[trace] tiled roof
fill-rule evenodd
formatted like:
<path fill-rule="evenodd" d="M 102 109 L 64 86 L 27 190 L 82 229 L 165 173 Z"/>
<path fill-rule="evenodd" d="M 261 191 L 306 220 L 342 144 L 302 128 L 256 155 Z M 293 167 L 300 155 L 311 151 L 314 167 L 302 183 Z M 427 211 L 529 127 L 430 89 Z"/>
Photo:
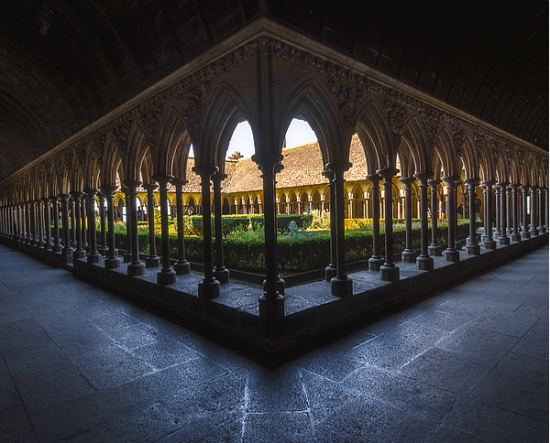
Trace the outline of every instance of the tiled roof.
<path fill-rule="evenodd" d="M 309 143 L 304 145 L 283 149 L 283 163 L 284 168 L 277 176 L 277 188 L 285 188 L 326 184 L 327 180 L 322 174 L 324 167 L 320 149 L 318 143 Z M 227 177 L 222 183 L 222 192 L 227 193 L 258 191 L 262 190 L 262 179 L 257 165 L 249 158 L 244 158 L 237 161 L 226 161 L 225 170 Z M 345 179 L 349 181 L 365 180 L 367 173 L 366 161 L 362 146 L 356 134 L 352 139 L 350 154 L 350 161 L 353 166 L 345 173 Z M 187 166 L 187 178 L 189 182 L 184 188 L 184 192 L 195 193 L 200 192 L 200 179 L 192 170 L 194 163 L 194 158 L 189 158 Z"/>

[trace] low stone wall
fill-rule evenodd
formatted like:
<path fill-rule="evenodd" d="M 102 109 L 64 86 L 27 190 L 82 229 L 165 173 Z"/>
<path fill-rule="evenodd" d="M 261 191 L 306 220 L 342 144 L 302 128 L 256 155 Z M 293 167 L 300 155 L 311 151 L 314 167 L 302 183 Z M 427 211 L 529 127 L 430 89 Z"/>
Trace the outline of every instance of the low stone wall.
<path fill-rule="evenodd" d="M 195 293 L 188 293 L 174 286 L 160 286 L 150 279 L 128 277 L 123 270 L 107 270 L 100 264 L 89 264 L 79 259 L 72 265 L 63 264 L 63 256 L 26 244 L 20 244 L 6 237 L 0 237 L 0 241 L 55 266 L 62 266 L 87 281 L 107 288 L 117 294 L 155 309 L 186 326 L 196 328 L 229 346 L 242 350 L 264 359 L 277 360 L 327 337 L 335 337 L 354 327 L 358 327 L 390 310 L 409 305 L 437 290 L 445 288 L 514 259 L 548 243 L 548 233 L 491 251 L 484 251 L 478 256 L 467 256 L 463 253 L 461 261 L 454 263 L 441 263 L 431 272 L 417 272 L 394 283 L 378 281 L 375 287 L 347 298 L 334 298 L 314 306 L 305 306 L 286 316 L 277 337 L 267 337 L 256 309 L 244 309 L 226 304 L 223 300 L 200 301 Z M 375 273 L 369 273 L 373 280 L 377 278 Z M 241 287 L 247 283 L 240 282 Z"/>

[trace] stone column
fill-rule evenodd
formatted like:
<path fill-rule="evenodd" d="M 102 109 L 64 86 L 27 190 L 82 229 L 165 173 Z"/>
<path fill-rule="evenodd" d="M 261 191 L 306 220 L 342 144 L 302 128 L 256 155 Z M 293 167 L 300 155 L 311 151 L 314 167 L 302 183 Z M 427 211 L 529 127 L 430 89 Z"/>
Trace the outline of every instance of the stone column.
<path fill-rule="evenodd" d="M 221 187 L 221 183 L 228 175 L 218 172 L 212 176 L 214 200 L 215 226 L 215 237 L 216 265 L 214 273 L 217 280 L 221 283 L 225 283 L 229 281 L 229 271 L 224 264 L 223 240 L 222 219 L 222 208 Z"/>
<path fill-rule="evenodd" d="M 73 192 L 72 195 L 75 211 L 75 221 L 76 227 L 75 231 L 76 237 L 76 249 L 73 253 L 73 262 L 79 259 L 86 257 L 86 251 L 82 247 L 82 240 L 81 217 L 81 201 L 82 193 L 78 192 Z"/>
<path fill-rule="evenodd" d="M 453 262 L 457 262 L 460 258 L 458 250 L 456 248 L 456 225 L 457 221 L 456 194 L 456 189 L 457 179 L 453 176 L 452 176 L 442 178 L 447 184 L 448 191 L 447 200 L 447 210 L 448 236 L 448 243 L 447 248 L 443 253 L 446 261 Z"/>
<path fill-rule="evenodd" d="M 264 220 L 265 250 L 265 268 L 266 276 L 263 287 L 263 294 L 259 300 L 259 313 L 268 335 L 273 336 L 280 333 L 280 326 L 284 316 L 284 290 L 285 282 L 279 277 L 278 268 L 277 223 L 275 211 L 276 179 L 276 174 L 282 170 L 281 160 L 283 156 L 274 154 L 261 156 L 255 155 L 252 158 L 260 168 L 263 186 Z"/>
<path fill-rule="evenodd" d="M 72 255 L 73 249 L 70 244 L 69 223 L 69 194 L 63 194 L 59 196 L 61 200 L 62 222 L 63 239 L 64 245 L 62 251 L 62 255 L 67 262 Z"/>
<path fill-rule="evenodd" d="M 466 248 L 469 255 L 480 255 L 480 246 L 478 242 L 476 231 L 475 205 L 476 197 L 476 187 L 478 183 L 478 179 L 468 179 L 465 183 L 468 188 L 469 198 L 468 196 L 469 208 L 468 210 L 469 214 L 469 236 L 466 242 Z"/>
<path fill-rule="evenodd" d="M 368 261 L 369 270 L 378 272 L 384 261 L 381 257 L 380 246 L 380 176 L 376 174 L 373 174 L 366 177 L 372 184 L 371 191 L 371 198 L 373 211 L 372 214 L 372 227 L 373 231 L 372 242 L 372 254 Z"/>
<path fill-rule="evenodd" d="M 402 252 L 401 256 L 403 262 L 408 263 L 414 263 L 416 259 L 416 254 L 412 247 L 412 197 L 411 193 L 412 189 L 413 178 L 402 178 L 401 181 L 405 186 L 404 206 L 404 210 L 406 231 L 405 248 Z"/>
<path fill-rule="evenodd" d="M 171 181 L 175 185 L 176 197 L 176 206 L 177 228 L 177 242 L 178 254 L 177 261 L 174 266 L 174 269 L 177 275 L 189 273 L 191 268 L 190 263 L 186 260 L 185 253 L 184 230 L 184 216 L 182 196 L 183 187 L 187 182 L 187 180 L 182 180 L 175 179 Z"/>
<path fill-rule="evenodd" d="M 337 250 L 336 245 L 336 212 L 334 206 L 335 197 L 334 193 L 333 172 L 325 168 L 323 174 L 329 181 L 329 188 L 330 202 L 329 209 L 330 231 L 330 261 L 325 270 L 325 280 L 329 281 L 336 276 L 336 260 L 337 262 L 336 253 Z"/>
<path fill-rule="evenodd" d="M 544 222 L 545 232 L 547 232 L 549 228 L 548 222 L 550 221 L 548 220 L 549 214 L 549 203 L 548 192 L 548 188 L 544 188 L 544 203 L 545 201 L 544 208 Z"/>
<path fill-rule="evenodd" d="M 203 223 L 203 244 L 204 266 L 204 278 L 199 284 L 198 288 L 199 298 L 206 300 L 212 299 L 219 296 L 220 286 L 220 282 L 214 277 L 213 270 L 212 229 L 212 216 L 210 196 L 211 179 L 212 175 L 216 173 L 218 168 L 212 165 L 199 165 L 194 168 L 195 172 L 201 177 L 202 209 Z"/>
<path fill-rule="evenodd" d="M 420 208 L 419 215 L 421 223 L 421 245 L 420 254 L 416 259 L 417 265 L 419 270 L 429 271 L 433 270 L 433 258 L 429 256 L 428 243 L 429 234 L 428 230 L 428 183 L 429 173 L 421 173 L 416 175 L 416 177 L 419 181 L 419 188 L 420 193 L 419 197 L 420 201 Z"/>
<path fill-rule="evenodd" d="M 56 195 L 51 198 L 52 204 L 52 209 L 54 220 L 53 218 L 54 226 L 54 232 L 53 239 L 54 237 L 53 246 L 53 253 L 61 253 L 63 248 L 60 243 L 59 220 L 59 199 Z"/>
<path fill-rule="evenodd" d="M 80 210 L 81 220 L 81 231 L 82 247 L 85 251 L 89 251 L 88 239 L 87 220 L 88 219 L 87 212 L 87 206 L 86 197 L 81 198 L 81 206 Z"/>
<path fill-rule="evenodd" d="M 521 237 L 518 230 L 518 219 L 519 221 L 518 212 L 518 184 L 513 184 L 509 186 L 511 190 L 512 216 L 512 226 L 511 241 L 517 242 L 521 241 Z"/>
<path fill-rule="evenodd" d="M 512 211 L 513 212 L 512 188 L 510 184 L 506 187 L 506 205 L 507 225 L 506 235 L 511 236 L 513 232 L 513 224 L 514 224 Z"/>
<path fill-rule="evenodd" d="M 171 265 L 170 256 L 170 244 L 168 220 L 168 184 L 172 177 L 168 176 L 155 178 L 159 184 L 159 195 L 160 201 L 161 221 L 162 253 L 162 266 L 161 271 L 157 273 L 157 283 L 161 285 L 168 285 L 176 283 L 176 273 Z"/>
<path fill-rule="evenodd" d="M 537 188 L 533 186 L 530 189 L 531 212 L 530 217 L 530 233 L 531 237 L 540 235 L 536 226 L 537 220 L 537 211 L 536 198 Z"/>
<path fill-rule="evenodd" d="M 92 189 L 86 190 L 86 195 L 88 214 L 88 229 L 89 247 L 89 251 L 87 257 L 87 263 L 96 263 L 100 260 L 100 255 L 97 249 L 96 232 L 96 224 L 95 201 L 95 196 L 98 190 Z"/>
<path fill-rule="evenodd" d="M 36 212 L 37 214 L 36 202 L 32 201 L 30 205 L 31 223 L 31 245 L 36 246 L 38 243 L 37 227 Z"/>
<path fill-rule="evenodd" d="M 432 179 L 427 181 L 430 186 L 431 194 L 431 243 L 428 247 L 428 252 L 430 256 L 441 256 L 442 254 L 441 247 L 438 242 L 438 230 L 437 226 L 438 220 L 438 197 L 437 186 L 441 183 L 440 180 Z"/>
<path fill-rule="evenodd" d="M 115 231 L 114 228 L 114 193 L 116 188 L 113 186 L 105 186 L 100 189 L 106 200 L 107 206 L 107 229 L 108 227 L 107 245 L 108 249 L 104 265 L 106 269 L 115 269 L 119 267 L 120 262 L 117 256 Z"/>
<path fill-rule="evenodd" d="M 137 212 L 136 201 L 137 193 L 136 189 L 142 183 L 138 181 L 127 181 L 125 185 L 127 189 L 126 193 L 127 199 L 127 206 L 128 210 L 127 215 L 127 231 L 129 231 L 130 240 L 129 245 L 131 251 L 130 256 L 130 262 L 127 267 L 127 272 L 129 276 L 139 276 L 144 274 L 145 266 L 141 263 L 139 253 L 139 241 L 137 225 Z"/>
<path fill-rule="evenodd" d="M 106 224 L 105 203 L 105 198 L 104 193 L 100 192 L 98 193 L 99 203 L 100 231 L 100 236 L 101 240 L 100 241 L 101 247 L 98 248 L 100 253 L 106 256 L 108 251 L 107 242 Z"/>
<path fill-rule="evenodd" d="M 45 237 L 46 239 L 44 247 L 47 250 L 51 250 L 53 245 L 52 246 L 51 223 L 51 214 L 50 201 L 48 198 L 44 198 L 43 202 L 44 204 L 44 209 L 45 231 Z"/>
<path fill-rule="evenodd" d="M 385 281 L 399 281 L 399 269 L 395 264 L 393 260 L 393 233 L 392 192 L 392 177 L 400 171 L 393 168 L 386 168 L 376 171 L 384 180 L 384 212 L 385 224 L 385 262 L 380 268 L 381 278 Z"/>
<path fill-rule="evenodd" d="M 501 246 L 508 245 L 510 244 L 510 240 L 506 234 L 507 230 L 507 207 L 506 203 L 507 193 L 507 188 L 509 183 L 505 182 L 500 182 L 497 186 L 497 190 L 499 194 L 500 198 L 499 207 L 500 221 L 500 225 L 498 241 Z"/>
<path fill-rule="evenodd" d="M 333 173 L 332 178 L 334 189 L 334 195 L 335 199 L 334 203 L 336 228 L 336 240 L 335 244 L 336 248 L 336 275 L 330 280 L 331 286 L 331 291 L 332 295 L 340 297 L 346 297 L 352 295 L 352 280 L 348 278 L 345 269 L 345 223 L 344 225 L 345 213 L 344 172 L 352 165 L 349 164 L 327 164 L 327 168 Z"/>
<path fill-rule="evenodd" d="M 37 200 L 35 204 L 36 232 L 37 235 L 36 246 L 42 248 L 44 244 L 43 225 L 44 227 L 43 220 L 43 209 L 41 200 Z"/>
<path fill-rule="evenodd" d="M 501 201 L 501 195 L 499 183 L 494 185 L 495 197 L 495 206 L 494 204 L 495 212 L 495 230 L 494 234 L 497 240 L 500 238 L 501 234 L 501 213 L 500 209 Z"/>
<path fill-rule="evenodd" d="M 521 235 L 521 240 L 525 240 L 530 238 L 529 225 L 528 220 L 527 201 L 529 190 L 529 186 L 524 184 L 521 188 L 522 194 L 522 207 L 523 219 Z"/>
<path fill-rule="evenodd" d="M 544 219 L 543 214 L 545 209 L 546 203 L 543 199 L 543 191 L 542 187 L 537 189 L 538 201 L 538 230 L 540 234 L 544 234 L 546 231 L 544 224 Z"/>
<path fill-rule="evenodd" d="M 74 199 L 73 199 L 71 195 L 69 202 L 70 216 L 70 226 L 71 246 L 74 248 L 72 249 L 76 248 L 76 223 L 75 212 L 76 212 Z"/>
<path fill-rule="evenodd" d="M 492 218 L 492 194 L 493 182 L 489 181 L 482 182 L 483 188 L 485 204 L 485 208 L 484 231 L 485 235 L 484 244 L 485 249 L 496 249 L 496 243 L 493 239 Z"/>
<path fill-rule="evenodd" d="M 156 242 L 155 229 L 155 217 L 154 210 L 155 206 L 154 201 L 154 191 L 157 187 L 157 184 L 151 183 L 143 186 L 147 191 L 147 202 L 148 224 L 149 253 L 149 255 L 145 262 L 146 267 L 156 267 L 160 266 L 160 258 L 157 254 Z"/>

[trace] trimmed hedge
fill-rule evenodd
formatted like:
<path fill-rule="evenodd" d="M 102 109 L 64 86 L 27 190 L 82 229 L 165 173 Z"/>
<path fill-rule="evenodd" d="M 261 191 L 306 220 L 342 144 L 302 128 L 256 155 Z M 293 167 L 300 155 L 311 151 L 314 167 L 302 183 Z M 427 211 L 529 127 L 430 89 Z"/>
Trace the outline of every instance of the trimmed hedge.
<path fill-rule="evenodd" d="M 278 240 L 278 247 L 279 269 L 282 274 L 286 274 L 322 268 L 328 264 L 330 259 L 330 231 L 303 231 L 295 234 L 279 235 Z M 224 239 L 224 250 L 225 264 L 230 268 L 254 272 L 264 272 L 264 243 L 261 233 L 253 233 L 249 235 L 234 235 Z M 372 253 L 372 235 L 370 231 L 364 230 L 351 230 L 345 232 L 346 248 L 345 256 L 346 262 L 350 262 L 367 259 Z M 196 262 L 203 262 L 203 238 L 198 236 L 185 236 L 187 259 Z M 396 254 L 405 248 L 405 228 L 398 225 L 394 227 L 393 240 L 393 249 Z M 148 249 L 148 236 L 146 230 L 140 228 L 138 235 L 140 251 L 146 253 Z M 457 228 L 457 239 L 465 239 L 468 235 L 468 220 L 459 220 Z M 447 227 L 445 222 L 440 222 L 438 226 L 438 240 L 440 244 L 445 245 L 447 236 Z M 127 249 L 128 241 L 126 235 L 119 232 L 115 234 L 117 248 Z M 177 257 L 176 235 L 170 235 L 171 257 Z M 420 234 L 419 229 L 414 229 L 412 245 L 417 250 L 420 246 Z M 382 254 L 384 250 L 383 225 L 381 231 Z M 161 240 L 157 237 L 157 248 L 161 254 Z"/>

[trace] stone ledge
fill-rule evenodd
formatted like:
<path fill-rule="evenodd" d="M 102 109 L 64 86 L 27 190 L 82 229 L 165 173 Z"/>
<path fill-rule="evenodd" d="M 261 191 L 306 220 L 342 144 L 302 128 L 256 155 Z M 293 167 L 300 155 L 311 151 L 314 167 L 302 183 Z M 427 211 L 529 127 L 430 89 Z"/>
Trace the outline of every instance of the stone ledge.
<path fill-rule="evenodd" d="M 85 259 L 76 260 L 74 265 L 64 265 L 62 256 L 40 248 L 15 242 L 12 238 L 0 237 L 1 242 L 55 266 L 62 266 L 77 276 L 163 313 L 185 326 L 191 326 L 231 347 L 262 359 L 277 360 L 297 352 L 318 340 L 341 335 L 344 331 L 361 326 L 388 311 L 409 305 L 427 296 L 431 292 L 448 287 L 473 276 L 487 271 L 548 243 L 548 233 L 493 250 L 483 250 L 480 256 L 469 256 L 462 250 L 460 262 L 449 263 L 436 256 L 433 272 L 417 271 L 415 264 L 397 263 L 401 269 L 402 279 L 395 283 L 382 282 L 376 273 L 368 271 L 358 271 L 349 273 L 354 282 L 354 294 L 346 299 L 330 296 L 330 283 L 323 281 L 314 281 L 295 286 L 287 290 L 285 305 L 285 315 L 281 333 L 277 338 L 267 338 L 259 317 L 257 300 L 261 294 L 261 287 L 250 283 L 233 281 L 222 286 L 220 297 L 206 302 L 198 299 L 196 287 L 201 275 L 194 272 L 179 278 L 175 285 L 165 286 L 157 285 L 155 278 L 159 268 L 149 268 L 144 276 L 128 277 L 123 263 L 118 270 L 105 270 L 102 259 L 98 264 L 88 264 Z"/>

